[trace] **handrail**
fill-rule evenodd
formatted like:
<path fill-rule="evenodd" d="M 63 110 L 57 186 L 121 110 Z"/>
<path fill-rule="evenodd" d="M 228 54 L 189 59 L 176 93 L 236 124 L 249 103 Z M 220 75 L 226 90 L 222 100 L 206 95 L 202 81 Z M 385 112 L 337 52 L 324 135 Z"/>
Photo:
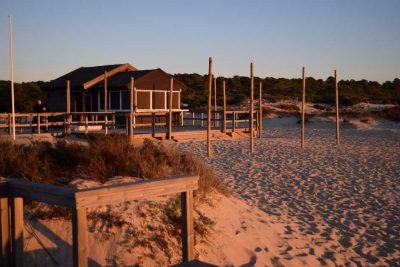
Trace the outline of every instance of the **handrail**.
<path fill-rule="evenodd" d="M 73 252 L 73 266 L 88 267 L 88 241 L 86 209 L 90 207 L 113 204 L 164 195 L 181 193 L 182 225 L 182 257 L 184 262 L 194 260 L 194 235 L 193 212 L 193 191 L 198 189 L 199 176 L 184 175 L 186 176 L 175 176 L 159 179 L 153 179 L 121 184 L 80 190 L 67 187 L 45 184 L 18 179 L 8 179 L 0 181 L 0 213 L 1 217 L 0 228 L 0 258 L 1 266 L 10 266 L 13 261 L 16 267 L 22 266 L 23 248 L 23 200 L 31 200 L 72 208 Z M 12 225 L 4 222 L 10 221 Z M 13 248 L 12 254 L 10 248 Z"/>

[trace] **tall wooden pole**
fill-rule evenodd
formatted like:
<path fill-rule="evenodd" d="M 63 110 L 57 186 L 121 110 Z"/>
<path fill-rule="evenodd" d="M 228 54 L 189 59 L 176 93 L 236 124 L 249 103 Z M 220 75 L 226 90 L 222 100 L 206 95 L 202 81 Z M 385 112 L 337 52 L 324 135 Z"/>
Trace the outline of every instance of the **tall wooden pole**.
<path fill-rule="evenodd" d="M 105 71 L 104 76 L 104 112 L 107 112 L 108 110 L 108 86 L 107 75 L 107 71 Z M 108 117 L 109 116 L 105 115 L 105 134 L 108 134 Z"/>
<path fill-rule="evenodd" d="M 134 79 L 135 78 L 131 77 L 130 90 L 130 107 L 129 124 L 129 135 L 131 139 L 133 136 L 133 121 L 134 103 Z"/>
<path fill-rule="evenodd" d="M 306 85 L 305 76 L 305 67 L 303 67 L 302 70 L 302 103 L 301 110 L 302 114 L 301 123 L 301 148 L 304 148 L 304 133 L 305 115 L 305 89 Z"/>
<path fill-rule="evenodd" d="M 217 120 L 217 79 L 215 76 L 214 81 L 214 127 L 218 127 Z"/>
<path fill-rule="evenodd" d="M 212 71 L 212 59 L 210 56 L 209 61 L 209 81 L 208 100 L 208 106 L 207 125 L 207 156 L 210 157 L 211 157 L 211 139 L 210 135 L 211 131 L 211 109 L 212 101 L 211 103 L 212 95 L 212 84 L 213 80 Z"/>
<path fill-rule="evenodd" d="M 259 137 L 261 140 L 262 136 L 263 124 L 261 123 L 263 123 L 262 106 L 262 83 L 260 80 L 259 87 L 259 119 L 258 117 L 259 121 Z"/>
<path fill-rule="evenodd" d="M 12 26 L 12 18 L 13 17 L 9 16 L 9 24 L 10 44 L 10 65 L 11 85 L 11 96 L 12 116 L 12 132 L 13 140 L 16 140 L 15 121 L 15 108 L 14 89 L 14 81 L 13 54 L 13 45 Z"/>
<path fill-rule="evenodd" d="M 250 67 L 251 83 L 251 89 L 250 108 L 250 117 L 249 121 L 250 137 L 250 153 L 253 153 L 254 151 L 254 127 L 253 123 L 254 103 L 254 65 L 252 62 Z"/>
<path fill-rule="evenodd" d="M 168 139 L 171 140 L 172 140 L 172 115 L 173 97 L 173 78 L 171 78 L 170 85 L 170 91 L 169 104 L 169 108 L 168 125 Z"/>
<path fill-rule="evenodd" d="M 225 133 L 226 133 L 226 94 L 225 81 L 224 79 L 222 84 L 223 94 L 223 125 L 222 132 Z"/>
<path fill-rule="evenodd" d="M 339 100 L 338 83 L 337 70 L 334 71 L 335 78 L 335 82 L 336 100 L 336 144 L 339 145 L 340 143 L 340 137 L 339 120 Z"/>
<path fill-rule="evenodd" d="M 67 134 L 70 134 L 70 127 L 71 119 L 70 121 L 71 104 L 70 100 L 71 102 L 70 94 L 71 96 L 70 87 L 70 80 L 67 80 L 66 98 L 66 103 L 67 121 Z"/>

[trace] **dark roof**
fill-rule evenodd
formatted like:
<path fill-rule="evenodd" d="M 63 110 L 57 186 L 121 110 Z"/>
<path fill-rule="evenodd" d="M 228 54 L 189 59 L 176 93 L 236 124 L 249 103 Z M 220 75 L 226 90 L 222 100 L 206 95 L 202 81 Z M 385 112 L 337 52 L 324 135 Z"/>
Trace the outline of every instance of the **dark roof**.
<path fill-rule="evenodd" d="M 106 71 L 110 71 L 116 68 L 127 64 L 115 64 L 111 65 L 107 65 L 90 67 L 81 67 L 75 70 L 47 83 L 45 87 L 66 87 L 66 80 L 70 80 L 71 87 L 74 86 L 80 86 L 85 83 L 101 75 Z"/>
<path fill-rule="evenodd" d="M 115 74 L 112 76 L 107 78 L 107 83 L 108 87 L 119 87 L 124 86 L 130 83 L 132 77 L 136 80 L 147 74 L 156 70 L 157 69 L 152 69 L 150 70 L 144 70 L 130 71 L 122 72 Z M 100 83 L 95 85 L 94 84 L 93 88 L 103 88 L 104 84 Z"/>
<path fill-rule="evenodd" d="M 162 83 L 166 83 L 165 79 L 170 80 L 168 79 L 173 77 L 159 68 L 147 70 L 138 70 L 130 64 L 112 64 L 114 65 L 109 65 L 89 67 L 81 67 L 43 85 L 42 88 L 46 90 L 65 90 L 68 79 L 70 82 L 70 86 L 75 90 L 88 89 L 93 87 L 98 89 L 103 88 L 104 84 L 104 73 L 108 72 L 107 83 L 108 87 L 113 88 L 129 87 L 132 76 L 137 81 L 141 82 L 143 86 L 150 88 L 149 82 L 151 82 L 153 87 L 155 86 L 152 79 L 156 80 Z M 141 78 L 151 73 L 155 73 L 149 80 L 145 78 L 142 80 Z M 178 84 L 183 88 L 187 87 L 179 81 L 176 80 L 176 84 Z"/>

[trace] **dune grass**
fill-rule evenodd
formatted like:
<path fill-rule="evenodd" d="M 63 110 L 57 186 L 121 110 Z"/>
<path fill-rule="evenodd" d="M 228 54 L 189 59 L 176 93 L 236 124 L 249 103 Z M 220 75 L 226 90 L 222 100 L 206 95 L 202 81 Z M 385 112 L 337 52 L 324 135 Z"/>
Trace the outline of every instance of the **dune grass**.
<path fill-rule="evenodd" d="M 115 176 L 127 176 L 138 177 L 143 179 L 160 178 L 172 175 L 190 174 L 199 176 L 199 193 L 206 193 L 214 189 L 226 194 L 226 190 L 220 180 L 216 178 L 212 170 L 188 152 L 182 152 L 172 147 L 147 140 L 140 146 L 135 146 L 131 144 L 126 136 L 115 134 L 110 135 L 89 135 L 87 145 L 59 140 L 54 144 L 47 142 L 33 142 L 29 145 L 19 145 L 4 141 L 0 141 L 0 176 L 15 178 L 23 178 L 33 181 L 53 184 L 57 184 L 61 178 L 68 180 L 78 178 L 95 180 L 103 183 Z"/>

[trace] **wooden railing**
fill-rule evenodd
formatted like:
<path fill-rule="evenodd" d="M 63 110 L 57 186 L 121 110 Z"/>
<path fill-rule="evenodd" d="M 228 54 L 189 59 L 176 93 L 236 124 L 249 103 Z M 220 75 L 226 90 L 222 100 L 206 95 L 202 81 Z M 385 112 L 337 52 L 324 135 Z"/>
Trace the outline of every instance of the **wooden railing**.
<path fill-rule="evenodd" d="M 181 193 L 182 225 L 182 259 L 184 263 L 194 259 L 194 235 L 193 212 L 193 191 L 198 189 L 198 176 L 179 176 L 162 179 L 156 179 L 81 190 L 65 187 L 31 182 L 19 179 L 9 179 L 0 182 L 0 252 L 0 267 L 6 267 L 13 266 L 18 267 L 23 266 L 23 206 L 24 200 L 36 201 L 72 208 L 72 228 L 73 266 L 88 267 L 88 240 L 86 208 L 104 205 L 117 204 L 123 202 L 170 194 Z"/>

